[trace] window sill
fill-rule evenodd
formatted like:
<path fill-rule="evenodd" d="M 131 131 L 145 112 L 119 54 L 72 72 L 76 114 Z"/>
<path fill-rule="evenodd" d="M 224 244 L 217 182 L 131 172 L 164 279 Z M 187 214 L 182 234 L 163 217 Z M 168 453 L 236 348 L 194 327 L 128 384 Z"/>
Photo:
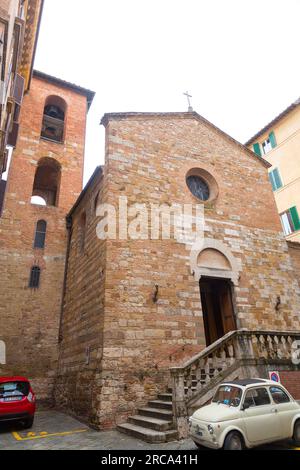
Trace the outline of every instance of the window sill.
<path fill-rule="evenodd" d="M 298 236 L 300 234 L 300 230 L 297 230 L 295 231 L 290 234 L 286 235 L 284 233 L 285 238 L 288 240 L 290 240 L 296 236 Z"/>
<path fill-rule="evenodd" d="M 59 141 L 55 140 L 42 136 L 40 136 L 40 140 L 42 140 L 56 144 L 61 145 L 65 144 L 64 143 L 64 141 Z"/>
<path fill-rule="evenodd" d="M 36 208 L 43 209 L 57 209 L 58 207 L 59 206 L 49 205 L 42 205 L 38 204 L 30 203 L 30 205 Z"/>

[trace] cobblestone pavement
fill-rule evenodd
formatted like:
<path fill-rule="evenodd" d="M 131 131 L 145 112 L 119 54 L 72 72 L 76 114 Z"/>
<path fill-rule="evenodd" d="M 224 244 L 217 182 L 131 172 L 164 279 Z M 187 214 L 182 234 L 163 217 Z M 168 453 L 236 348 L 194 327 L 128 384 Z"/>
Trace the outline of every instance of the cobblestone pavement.
<path fill-rule="evenodd" d="M 116 431 L 98 432 L 89 428 L 75 419 L 60 412 L 51 410 L 49 411 L 41 411 L 36 413 L 34 426 L 29 430 L 23 430 L 19 425 L 9 426 L 2 423 L 0 426 L 0 450 L 26 450 L 30 449 L 35 450 L 110 450 L 195 450 L 196 446 L 190 439 L 162 444 L 149 444 Z M 270 446 L 264 446 L 264 449 L 272 450 L 275 449 L 288 449 L 293 447 L 286 442 Z"/>

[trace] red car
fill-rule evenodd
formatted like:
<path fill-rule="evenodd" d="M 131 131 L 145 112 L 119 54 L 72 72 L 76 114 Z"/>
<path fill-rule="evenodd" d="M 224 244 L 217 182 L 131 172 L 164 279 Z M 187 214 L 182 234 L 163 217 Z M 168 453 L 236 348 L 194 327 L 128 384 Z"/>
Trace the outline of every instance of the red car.
<path fill-rule="evenodd" d="M 27 378 L 21 377 L 0 377 L 0 423 L 14 421 L 22 422 L 24 428 L 31 428 L 33 424 L 36 405 L 35 395 Z"/>

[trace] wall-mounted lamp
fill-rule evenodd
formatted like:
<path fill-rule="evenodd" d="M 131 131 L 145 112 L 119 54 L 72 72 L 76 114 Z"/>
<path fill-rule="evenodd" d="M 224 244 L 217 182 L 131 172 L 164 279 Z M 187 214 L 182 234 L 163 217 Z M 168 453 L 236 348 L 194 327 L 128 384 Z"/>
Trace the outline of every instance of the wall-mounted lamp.
<path fill-rule="evenodd" d="M 281 303 L 281 297 L 279 296 L 277 296 L 276 304 L 275 306 L 275 310 L 278 311 L 280 307 Z"/>

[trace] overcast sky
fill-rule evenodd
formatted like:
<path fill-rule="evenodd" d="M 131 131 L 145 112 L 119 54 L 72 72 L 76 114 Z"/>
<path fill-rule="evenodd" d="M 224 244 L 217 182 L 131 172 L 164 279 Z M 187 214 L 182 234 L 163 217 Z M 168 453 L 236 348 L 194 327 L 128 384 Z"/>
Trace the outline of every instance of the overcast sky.
<path fill-rule="evenodd" d="M 187 111 L 187 102 L 182 93 L 187 90 L 192 94 L 192 105 L 194 110 L 243 143 L 292 102 L 300 96 L 299 24 L 300 0 L 90 0 L 45 0 L 45 4 L 35 64 L 36 69 L 94 90 L 97 94 L 88 116 L 85 174 L 85 183 L 95 167 L 104 162 L 104 130 L 98 123 L 105 112 L 147 111 Z"/>

